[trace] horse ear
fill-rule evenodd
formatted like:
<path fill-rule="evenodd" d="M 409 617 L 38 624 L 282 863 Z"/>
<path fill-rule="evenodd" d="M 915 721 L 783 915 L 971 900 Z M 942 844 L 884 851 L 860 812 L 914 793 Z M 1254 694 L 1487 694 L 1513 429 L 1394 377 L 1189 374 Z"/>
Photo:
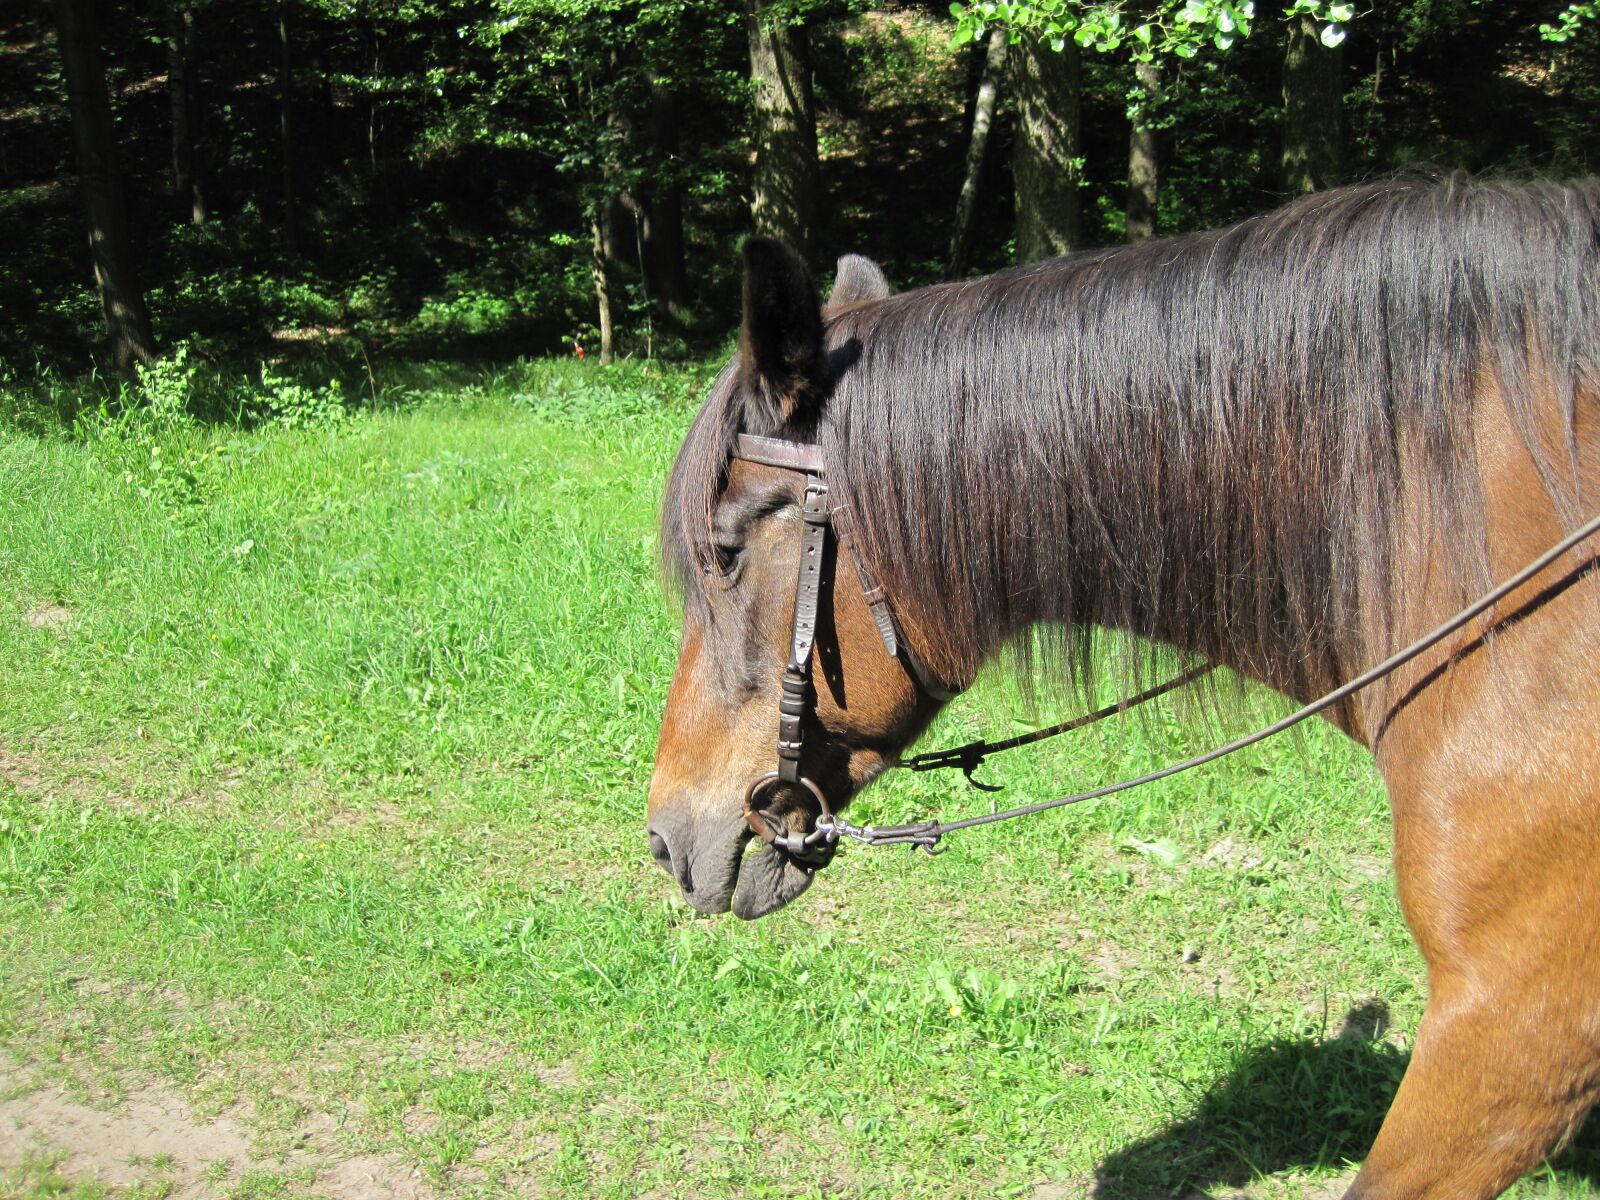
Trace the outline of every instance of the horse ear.
<path fill-rule="evenodd" d="M 744 243 L 743 322 L 741 340 L 743 382 L 748 391 L 773 404 L 784 422 L 820 399 L 829 381 L 818 292 L 811 273 L 799 255 L 779 241 L 754 236 Z"/>
<path fill-rule="evenodd" d="M 840 257 L 837 264 L 834 285 L 828 301 L 830 308 L 860 302 L 886 299 L 892 292 L 882 269 L 873 261 L 862 256 L 850 254 Z"/>

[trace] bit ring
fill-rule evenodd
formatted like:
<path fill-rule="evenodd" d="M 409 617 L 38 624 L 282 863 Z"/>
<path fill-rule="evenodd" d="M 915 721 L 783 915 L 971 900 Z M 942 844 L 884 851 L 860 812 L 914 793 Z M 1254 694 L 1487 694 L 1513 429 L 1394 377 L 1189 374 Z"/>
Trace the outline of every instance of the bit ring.
<path fill-rule="evenodd" d="M 777 770 L 761 775 L 750 784 L 744 799 L 744 817 L 747 824 L 764 843 L 772 845 L 777 841 L 778 835 L 756 807 L 756 802 L 781 781 Z M 801 776 L 795 781 L 815 799 L 820 809 L 819 829 L 832 824 L 833 813 L 821 789 L 807 777 Z"/>

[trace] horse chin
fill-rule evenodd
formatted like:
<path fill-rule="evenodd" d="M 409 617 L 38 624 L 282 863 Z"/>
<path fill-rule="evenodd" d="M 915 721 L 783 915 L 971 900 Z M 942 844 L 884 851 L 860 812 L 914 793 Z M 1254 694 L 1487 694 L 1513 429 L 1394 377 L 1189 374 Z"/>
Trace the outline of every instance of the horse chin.
<path fill-rule="evenodd" d="M 788 856 L 768 846 L 744 856 L 731 904 L 732 913 L 744 920 L 753 920 L 782 908 L 809 888 L 815 876 L 815 871 L 798 865 Z"/>

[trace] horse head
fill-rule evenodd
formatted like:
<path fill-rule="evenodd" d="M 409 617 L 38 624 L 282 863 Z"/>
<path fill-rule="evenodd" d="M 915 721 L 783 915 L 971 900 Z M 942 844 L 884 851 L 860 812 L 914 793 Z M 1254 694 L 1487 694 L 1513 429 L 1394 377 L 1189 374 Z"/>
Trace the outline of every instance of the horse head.
<path fill-rule="evenodd" d="M 821 473 L 817 439 L 835 418 L 834 401 L 853 359 L 851 347 L 828 346 L 828 315 L 887 297 L 888 287 L 876 265 L 855 256 L 842 258 L 827 313 L 804 261 L 778 242 L 753 238 L 745 247 L 744 311 L 739 351 L 715 385 L 681 450 L 669 481 L 663 519 L 663 555 L 683 597 L 683 631 L 650 786 L 648 828 L 652 856 L 676 879 L 694 908 L 753 918 L 780 908 L 805 890 L 829 855 L 797 852 L 824 812 L 841 808 L 921 732 L 938 707 L 938 698 L 886 646 L 885 608 L 870 606 L 863 566 L 840 540 Z M 805 559 L 812 583 L 802 664 L 795 664 L 798 598 Z M 764 437 L 776 454 L 740 454 L 740 435 Z M 779 740 L 789 743 L 792 766 L 779 778 Z M 780 704 L 789 720 L 780 739 Z M 758 828 L 766 844 L 752 851 Z"/>

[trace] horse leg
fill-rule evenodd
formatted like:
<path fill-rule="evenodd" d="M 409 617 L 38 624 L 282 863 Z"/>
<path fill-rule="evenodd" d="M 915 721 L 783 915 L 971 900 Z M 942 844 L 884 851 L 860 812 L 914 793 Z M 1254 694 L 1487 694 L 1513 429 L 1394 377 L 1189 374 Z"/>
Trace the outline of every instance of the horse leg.
<path fill-rule="evenodd" d="M 1428 965 L 1430 997 L 1406 1075 L 1369 1157 L 1346 1195 L 1348 1200 L 1470 1200 L 1497 1196 L 1575 1130 L 1600 1092 L 1600 752 L 1591 733 L 1600 717 L 1592 670 L 1597 638 L 1550 612 L 1505 635 L 1492 652 L 1472 655 L 1429 689 L 1385 735 L 1378 751 L 1394 810 L 1396 872 L 1402 905 Z M 1549 607 L 1574 617 L 1570 596 Z"/>

